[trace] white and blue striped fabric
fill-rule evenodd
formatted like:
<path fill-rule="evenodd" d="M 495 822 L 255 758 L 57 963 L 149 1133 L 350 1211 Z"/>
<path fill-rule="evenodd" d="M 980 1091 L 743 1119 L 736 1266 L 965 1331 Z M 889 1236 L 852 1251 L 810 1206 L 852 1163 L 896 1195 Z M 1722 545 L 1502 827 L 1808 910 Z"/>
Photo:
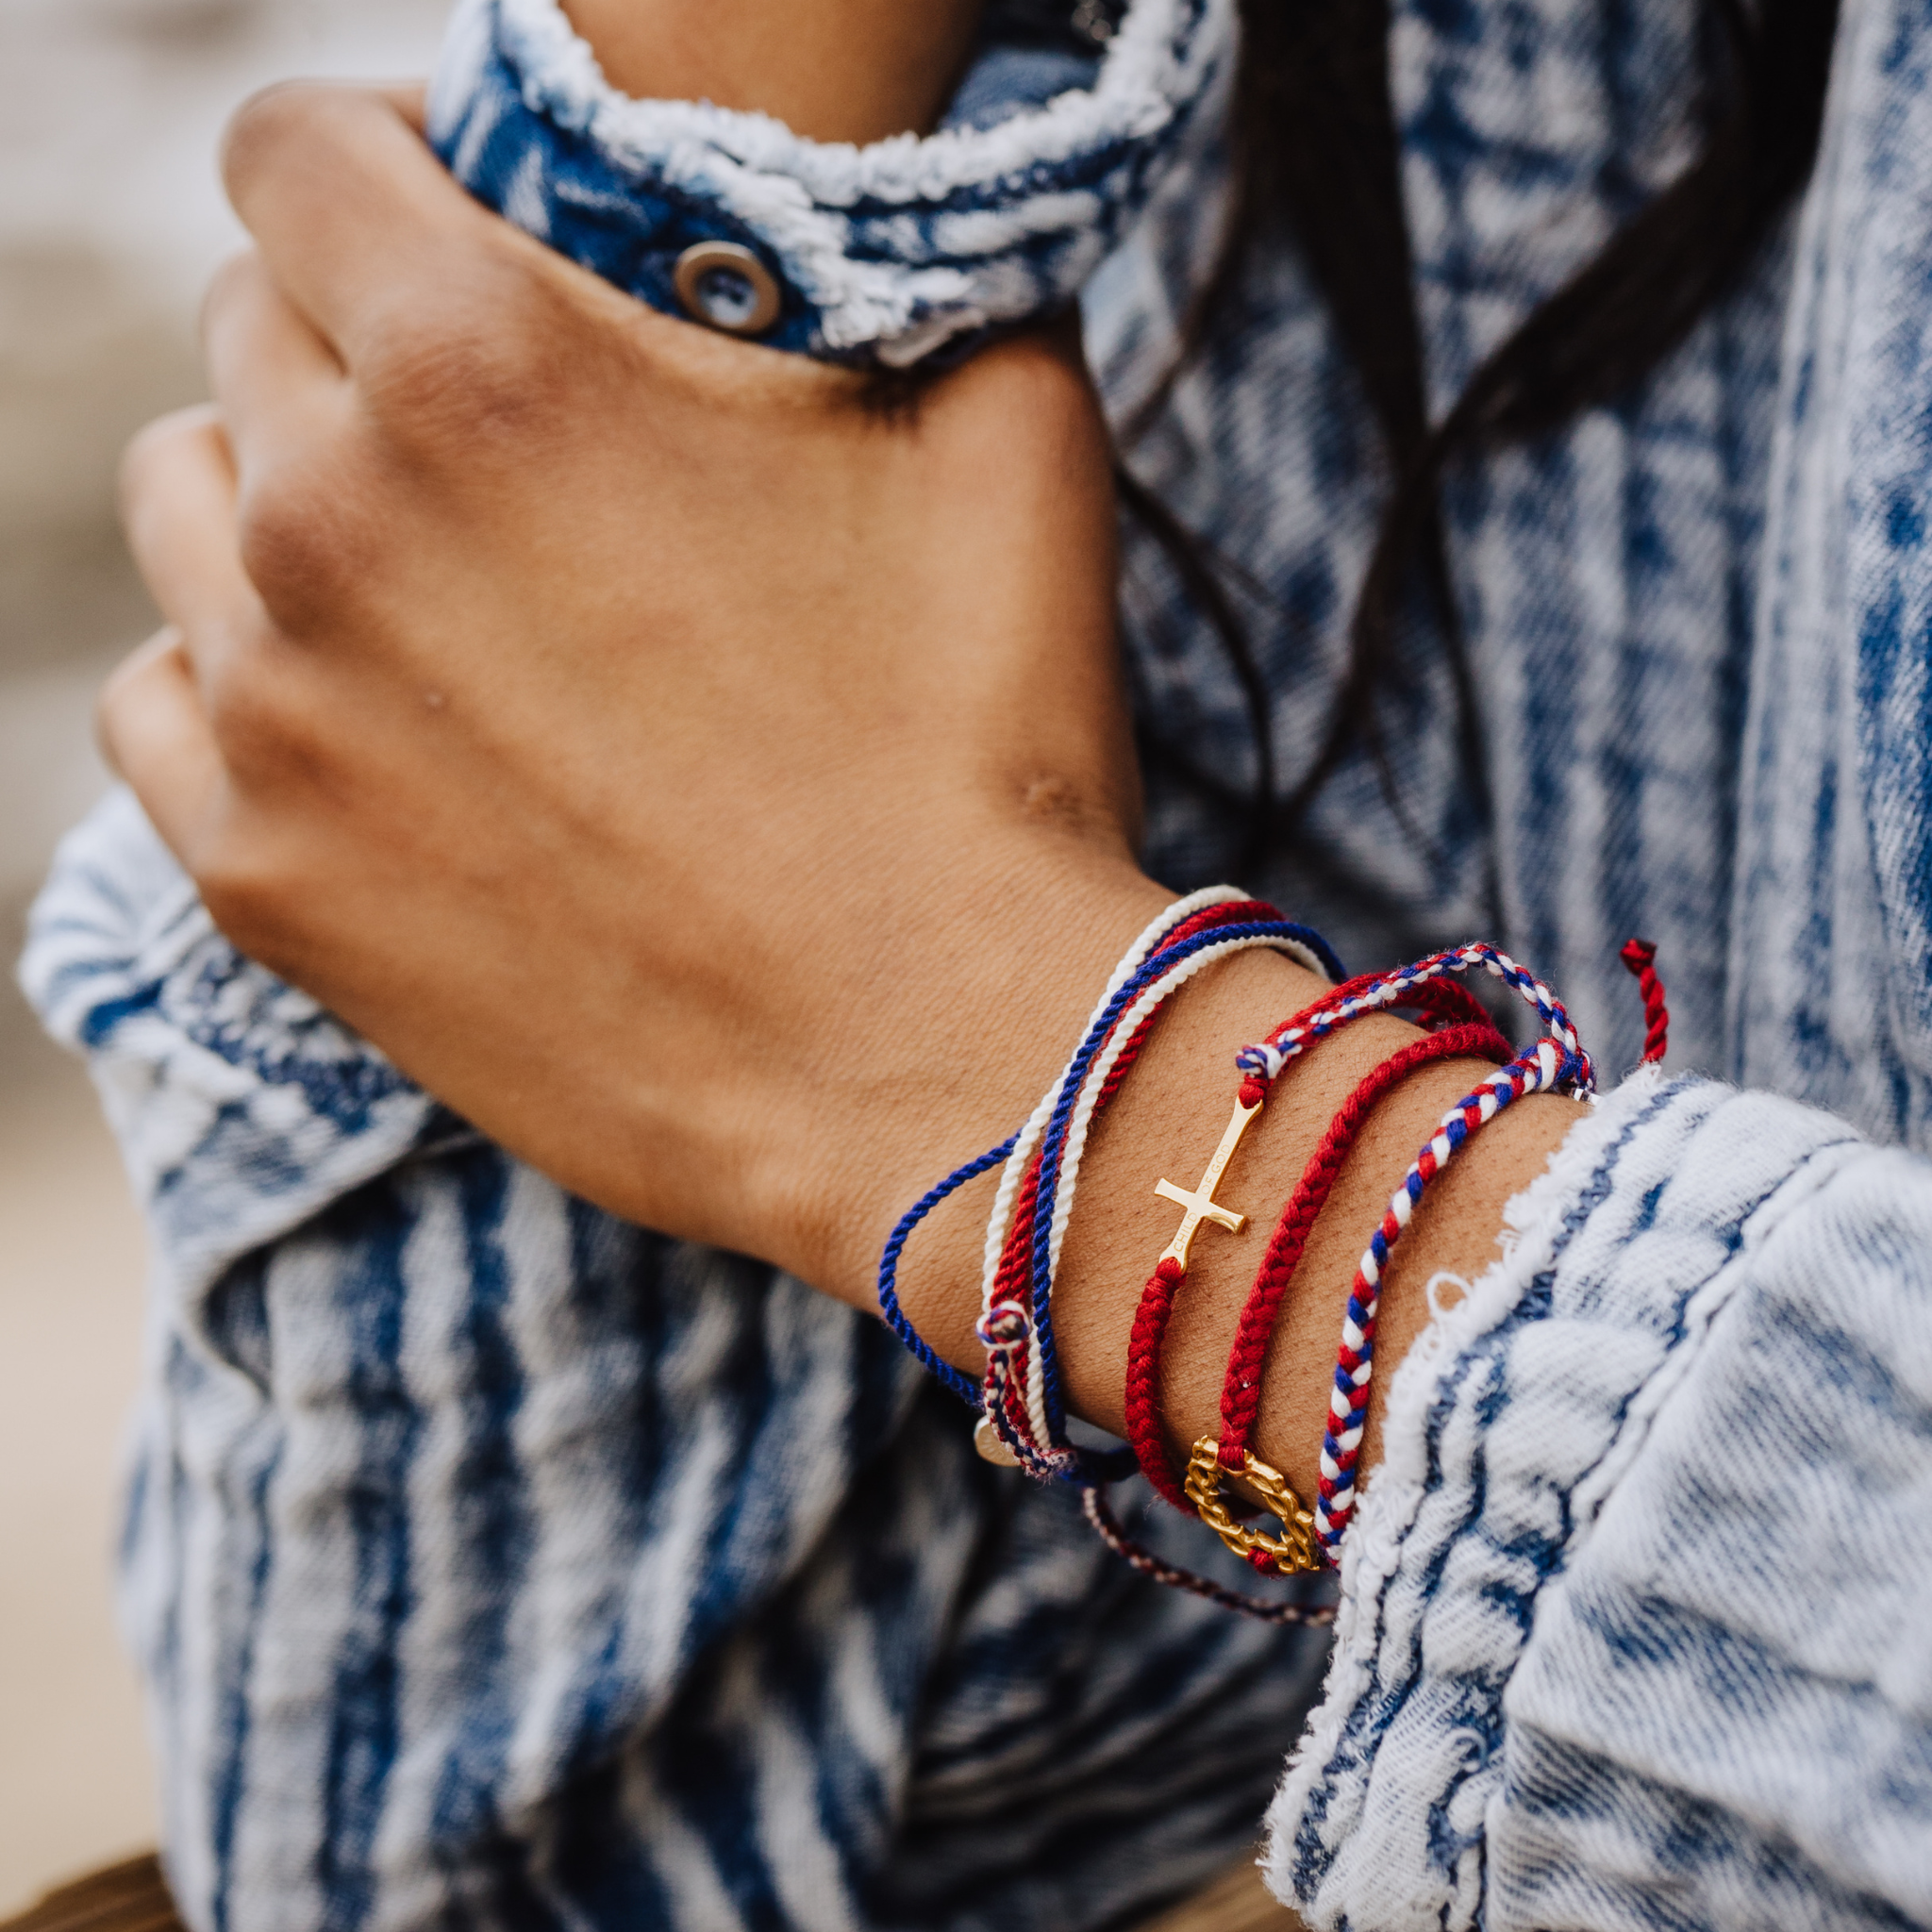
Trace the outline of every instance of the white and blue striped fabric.
<path fill-rule="evenodd" d="M 1389 724 L 1414 839 L 1364 760 L 1341 769 L 1294 845 L 1252 879 L 1367 967 L 1474 935 L 1498 938 L 1561 989 L 1607 1070 L 1636 1061 L 1641 1018 L 1614 951 L 1634 931 L 1660 941 L 1677 1064 L 1755 1090 L 1641 1079 L 1602 1104 L 1516 1211 L 1510 1253 L 1412 1357 L 1391 1396 L 1388 1459 L 1353 1534 L 1329 1685 L 1272 1812 L 1270 1876 L 1324 1926 L 1932 1925 L 1932 854 L 1925 690 L 1932 664 L 1932 18 L 1901 0 L 1846 0 L 1817 177 L 1746 283 L 1633 395 L 1451 479 L 1448 541 L 1487 743 L 1488 812 L 1462 786 L 1446 669 L 1424 658 Z M 305 998 L 234 955 L 125 795 L 72 835 L 37 911 L 23 976 L 52 1031 L 88 1054 L 157 1236 L 151 1348 L 122 1557 L 127 1627 L 148 1679 L 164 1772 L 168 1870 L 194 1932 L 440 1927 L 1102 1932 L 1182 1891 L 1251 1843 L 1320 1689 L 1322 1644 L 1245 1625 L 1139 1581 L 1097 1548 L 1065 1498 L 976 1463 L 958 1409 L 920 1384 L 878 1326 L 768 1271 L 616 1224 L 481 1141 Z M 782 344 L 858 363 L 908 364 L 1080 295 L 1103 391 L 1123 419 L 1158 375 L 1215 245 L 1235 37 L 1229 0 L 1135 0 L 1105 49 L 1001 25 L 938 136 L 821 149 L 758 117 L 612 96 L 552 0 L 469 0 L 433 92 L 432 135 L 460 179 L 509 217 L 660 307 L 681 248 L 718 236 L 758 250 L 783 288 Z M 1395 0 L 1391 61 L 1431 393 L 1443 407 L 1481 356 L 1690 151 L 1705 47 L 1683 0 Z M 1250 580 L 1278 769 L 1302 770 L 1325 720 L 1387 473 L 1370 414 L 1304 265 L 1285 239 L 1264 247 L 1131 458 L 1144 478 Z M 1245 694 L 1157 552 L 1129 530 L 1123 634 L 1144 736 L 1241 789 L 1254 770 Z M 1147 864 L 1178 891 L 1227 874 L 1243 836 L 1238 813 L 1155 762 Z M 1204 1535 L 1174 1517 L 1154 1530 L 1202 1561 Z"/>

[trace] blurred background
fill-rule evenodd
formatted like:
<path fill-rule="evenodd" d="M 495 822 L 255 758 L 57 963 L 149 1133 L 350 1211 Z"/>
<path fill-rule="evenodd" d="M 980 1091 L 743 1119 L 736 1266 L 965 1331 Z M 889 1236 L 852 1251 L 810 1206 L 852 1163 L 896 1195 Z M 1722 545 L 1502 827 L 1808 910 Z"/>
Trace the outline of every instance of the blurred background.
<path fill-rule="evenodd" d="M 154 1801 L 136 1690 L 114 1637 L 108 1580 L 120 1439 L 139 1364 L 142 1230 L 83 1074 L 41 1039 L 10 980 L 25 911 L 55 841 L 107 784 L 89 743 L 91 696 L 106 670 L 157 622 L 116 535 L 112 484 L 119 448 L 145 419 L 202 396 L 193 340 L 199 289 L 242 236 L 219 192 L 213 155 L 226 111 L 255 87 L 296 74 L 391 77 L 426 73 L 447 0 L 0 0 L 0 922 L 8 971 L 0 982 L 0 1917 L 59 1878 L 153 1842 Z"/>

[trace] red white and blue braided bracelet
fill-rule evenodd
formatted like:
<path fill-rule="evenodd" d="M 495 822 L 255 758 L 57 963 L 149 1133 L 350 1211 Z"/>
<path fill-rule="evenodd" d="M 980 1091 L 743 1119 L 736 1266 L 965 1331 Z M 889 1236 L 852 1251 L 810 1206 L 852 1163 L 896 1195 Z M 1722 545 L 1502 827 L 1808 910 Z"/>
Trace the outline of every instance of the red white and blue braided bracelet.
<path fill-rule="evenodd" d="M 1215 1449 L 1218 1461 L 1234 1474 L 1246 1474 L 1248 1441 L 1258 1405 L 1261 1374 L 1269 1339 L 1310 1231 L 1338 1177 L 1342 1164 L 1376 1102 L 1424 1066 L 1450 1058 L 1489 1058 L 1501 1064 L 1512 1053 L 1479 1005 L 1465 993 L 1459 1002 L 1439 997 L 1462 989 L 1441 985 L 1418 993 L 1419 1018 L 1434 1028 L 1366 1074 L 1331 1122 L 1283 1210 L 1244 1305 L 1230 1355 L 1222 1401 L 1223 1429 Z M 1158 1405 L 1159 1355 L 1185 1269 L 1165 1256 L 1147 1282 L 1131 1333 L 1124 1403 L 1128 1437 L 1143 1474 L 1158 1491 L 1178 1507 L 1190 1508 L 1185 1475 L 1174 1468 L 1166 1453 Z"/>
<path fill-rule="evenodd" d="M 1181 1235 L 1148 1287 L 1164 1286 L 1166 1308 L 1185 1269 L 1186 1241 L 1205 1219 L 1241 1224 L 1210 1198 L 1232 1146 L 1288 1062 L 1333 1031 L 1370 1011 L 1406 1008 L 1461 1024 L 1441 1029 L 1372 1072 L 1334 1123 L 1285 1211 L 1253 1289 L 1230 1358 L 1221 1441 L 1197 1444 L 1186 1493 L 1201 1513 L 1260 1569 L 1311 1567 L 1263 1556 L 1283 1546 L 1233 1524 L 1217 1493 L 1222 1471 L 1255 1477 L 1286 1525 L 1299 1515 L 1331 1561 L 1351 1519 L 1382 1277 L 1391 1253 L 1430 1182 L 1474 1132 L 1526 1092 L 1565 1090 L 1581 1099 L 1593 1088 L 1593 1069 L 1559 1000 L 1540 981 L 1495 947 L 1476 943 L 1339 987 L 1237 1058 L 1244 1077 L 1235 1117 L 1200 1190 L 1159 1189 L 1189 1209 Z M 1341 971 L 1320 937 L 1221 887 L 1169 907 L 1124 958 L 1067 1068 L 1021 1133 L 951 1174 L 901 1220 L 881 1259 L 880 1300 L 889 1321 L 917 1356 L 982 1413 L 981 1451 L 1041 1475 L 1083 1482 L 1087 1516 L 1105 1540 L 1143 1573 L 1275 1622 L 1321 1621 L 1325 1614 L 1246 1598 L 1162 1562 L 1124 1536 L 1098 1486 L 1121 1472 L 1122 1457 L 1083 1453 L 1067 1441 L 1052 1339 L 1050 1297 L 1089 1126 L 1131 1066 L 1162 1003 L 1214 958 L 1269 944 L 1332 976 Z M 1481 967 L 1536 1009 L 1546 1035 L 1453 1108 L 1418 1156 L 1372 1238 L 1351 1290 L 1324 1450 L 1321 1490 L 1311 1520 L 1279 1478 L 1248 1454 L 1262 1354 L 1303 1243 L 1351 1141 L 1374 1101 L 1427 1059 L 1507 1051 L 1474 1004 L 1445 978 Z M 1007 1165 L 989 1229 L 980 1333 L 990 1357 L 982 1390 L 936 1358 L 897 1307 L 896 1264 L 909 1232 L 941 1199 L 1003 1159 Z M 1164 1310 L 1141 1363 L 1144 1387 L 1134 1448 L 1158 1489 L 1173 1490 L 1150 1391 Z M 1649 1025 L 1644 1059 L 1660 1058 L 1667 1019 L 1651 947 L 1632 941 L 1623 958 L 1641 982 Z M 1137 1415 L 1130 1367 L 1129 1427 Z"/>

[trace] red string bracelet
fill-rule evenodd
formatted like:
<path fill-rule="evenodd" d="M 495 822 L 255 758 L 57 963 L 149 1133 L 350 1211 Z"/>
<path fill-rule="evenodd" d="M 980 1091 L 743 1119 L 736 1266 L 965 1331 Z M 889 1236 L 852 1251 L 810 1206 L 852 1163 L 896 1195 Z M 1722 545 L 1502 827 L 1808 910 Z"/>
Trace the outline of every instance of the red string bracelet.
<path fill-rule="evenodd" d="M 1370 1073 L 1338 1114 L 1282 1215 L 1242 1312 L 1223 1390 L 1223 1437 L 1197 1441 L 1185 1479 L 1177 1485 L 1158 1424 L 1158 1355 L 1185 1265 L 1164 1257 L 1143 1294 L 1130 1345 L 1126 1411 L 1136 1458 L 1157 1491 L 1196 1512 L 1257 1570 L 1290 1574 L 1320 1568 L 1324 1544 L 1330 1557 L 1351 1512 L 1355 1427 L 1346 1448 L 1351 1467 L 1329 1496 L 1332 1441 L 1324 1441 L 1323 1493 L 1315 1512 L 1305 1508 L 1280 1474 L 1257 1460 L 1249 1448 L 1269 1339 L 1312 1226 L 1370 1110 L 1391 1088 L 1433 1059 L 1478 1056 L 1507 1066 L 1488 1092 L 1464 1103 L 1455 1123 L 1464 1137 L 1507 1104 L 1507 1093 L 1571 1081 L 1587 1090 L 1590 1067 L 1553 995 L 1500 955 L 1491 969 L 1531 1001 L 1557 1036 L 1517 1060 L 1478 1001 L 1453 981 L 1415 980 L 1407 968 L 1392 1000 L 1447 1023 Z M 1158 1559 L 1125 1538 L 1096 1490 L 1087 1496 L 1089 1519 L 1106 1541 L 1144 1574 L 1278 1622 L 1313 1622 L 1320 1616 L 1240 1596 Z M 1333 990 L 1280 1031 L 1320 1036 L 1346 1023 L 1391 990 L 1388 976 L 1368 975 Z M 1669 1018 L 1651 944 L 1632 940 L 1620 956 L 1640 983 L 1646 1022 L 1645 1062 L 1663 1058 Z M 1283 1537 L 1269 1537 L 1237 1522 L 1221 1494 L 1224 1478 L 1237 1474 L 1283 1525 Z M 1404 1183 L 1406 1203 L 1460 1143 L 1445 1122 Z M 1264 1076 L 1284 1070 L 1284 1055 L 1271 1066 L 1254 1065 L 1241 1093 L 1243 1107 L 1265 1095 Z M 1389 1221 L 1407 1222 L 1391 1208 L 1377 1236 L 1384 1247 L 1393 1242 Z M 1349 1314 L 1354 1322 L 1362 1281 L 1359 1269 Z"/>
<path fill-rule="evenodd" d="M 1184 1263 L 1165 1256 L 1145 1286 L 1131 1334 L 1124 1405 L 1128 1434 L 1141 1469 L 1156 1491 L 1177 1507 L 1189 1508 L 1182 1477 L 1173 1469 L 1165 1451 L 1158 1417 L 1158 1356 L 1175 1296 L 1186 1271 Z M 1451 980 L 1418 984 L 1407 1005 L 1426 1020 L 1452 1021 L 1482 1028 L 1485 1041 L 1494 1035 L 1494 1026 L 1484 1008 L 1466 988 Z M 1286 1024 L 1306 1028 L 1337 1007 L 1346 1008 L 1356 996 L 1381 977 L 1370 974 L 1333 988 Z M 1254 1106 L 1268 1091 L 1262 1081 L 1251 1074 L 1242 1084 L 1239 1099 L 1243 1106 Z M 1370 1009 L 1357 1006 L 1335 1023 L 1342 1025 Z M 1284 1212 L 1284 1224 L 1302 1196 L 1299 1189 Z"/>
<path fill-rule="evenodd" d="M 1248 1465 L 1247 1443 L 1258 1400 L 1261 1364 L 1278 1311 L 1311 1229 L 1371 1109 L 1391 1088 L 1423 1066 L 1449 1058 L 1481 1057 L 1501 1063 L 1511 1051 L 1475 999 L 1452 985 L 1436 990 L 1448 997 L 1428 999 L 1424 1009 L 1441 1015 L 1474 1010 L 1481 1018 L 1444 1027 L 1410 1043 L 1366 1076 L 1332 1121 L 1286 1205 L 1241 1314 L 1223 1394 L 1224 1432 L 1215 1451 L 1223 1466 L 1240 1472 Z M 1141 1470 L 1157 1491 L 1180 1508 L 1196 1507 L 1167 1454 L 1158 1413 L 1159 1354 L 1184 1272 L 1164 1258 L 1146 1285 L 1131 1334 L 1124 1406 L 1128 1433 Z"/>
<path fill-rule="evenodd" d="M 1646 1035 L 1641 1063 L 1658 1063 L 1664 1058 L 1667 1049 L 1669 1022 L 1665 990 L 1654 967 L 1657 951 L 1656 944 L 1634 937 L 1623 946 L 1619 957 L 1632 974 L 1638 978 L 1646 1024 Z"/>

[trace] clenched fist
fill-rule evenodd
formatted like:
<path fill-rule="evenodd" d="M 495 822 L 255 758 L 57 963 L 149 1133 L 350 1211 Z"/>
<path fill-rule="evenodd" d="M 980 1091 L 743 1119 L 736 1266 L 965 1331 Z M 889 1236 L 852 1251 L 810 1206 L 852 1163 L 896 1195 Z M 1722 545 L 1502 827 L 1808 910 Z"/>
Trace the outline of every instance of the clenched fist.
<path fill-rule="evenodd" d="M 304 87 L 267 94 L 242 114 L 226 152 L 230 192 L 259 249 L 226 271 L 208 304 L 205 342 L 217 407 L 156 425 L 128 455 L 125 510 L 136 554 L 172 625 L 119 674 L 102 703 L 106 744 L 233 940 L 357 1024 L 431 1091 L 571 1187 L 651 1226 L 754 1252 L 861 1301 L 883 1224 L 951 1162 L 1010 1129 L 1052 1074 L 1120 947 L 1163 898 L 1131 860 L 1136 786 L 1113 647 L 1113 511 L 1105 433 L 1075 352 L 1040 339 L 1007 343 L 915 394 L 883 400 L 865 378 L 729 341 L 644 309 L 468 201 L 428 153 L 403 99 Z"/>

